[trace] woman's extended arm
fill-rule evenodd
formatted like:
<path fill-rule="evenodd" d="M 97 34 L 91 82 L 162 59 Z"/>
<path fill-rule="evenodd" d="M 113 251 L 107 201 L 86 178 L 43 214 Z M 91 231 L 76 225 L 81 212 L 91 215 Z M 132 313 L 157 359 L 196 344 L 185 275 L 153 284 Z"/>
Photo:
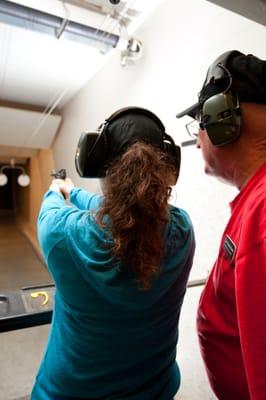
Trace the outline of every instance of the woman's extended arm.
<path fill-rule="evenodd" d="M 54 187 L 54 190 L 57 190 L 63 194 L 65 198 L 70 200 L 72 204 L 81 210 L 86 210 L 93 209 L 98 206 L 99 202 L 99 195 L 91 193 L 79 188 L 75 188 L 73 183 L 68 177 L 64 180 L 58 179 L 53 180 L 52 185 L 50 185 Z"/>

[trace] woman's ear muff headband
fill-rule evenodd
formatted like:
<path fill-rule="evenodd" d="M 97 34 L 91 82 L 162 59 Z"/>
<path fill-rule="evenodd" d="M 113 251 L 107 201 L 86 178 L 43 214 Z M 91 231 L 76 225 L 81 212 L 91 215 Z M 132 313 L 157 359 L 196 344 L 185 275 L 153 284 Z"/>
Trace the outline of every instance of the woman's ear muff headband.
<path fill-rule="evenodd" d="M 75 156 L 75 164 L 77 172 L 81 177 L 88 178 L 101 178 L 105 176 L 106 164 L 110 161 L 109 158 L 110 158 L 107 134 L 106 135 L 107 130 L 111 124 L 120 118 L 135 115 L 145 116 L 154 122 L 158 136 L 158 140 L 156 139 L 160 148 L 170 154 L 176 162 L 177 177 L 179 173 L 180 163 L 180 149 L 177 150 L 178 146 L 176 146 L 171 136 L 167 135 L 165 132 L 165 127 L 159 118 L 154 114 L 148 110 L 142 108 L 132 107 L 127 107 L 119 110 L 114 113 L 108 118 L 105 121 L 102 125 L 99 131 L 87 133 L 83 133 L 80 137 Z"/>

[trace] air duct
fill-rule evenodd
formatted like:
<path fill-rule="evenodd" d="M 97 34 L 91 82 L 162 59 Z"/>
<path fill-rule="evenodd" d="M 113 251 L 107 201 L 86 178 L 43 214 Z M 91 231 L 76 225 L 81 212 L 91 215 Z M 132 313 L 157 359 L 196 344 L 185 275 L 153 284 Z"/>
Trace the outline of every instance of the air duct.
<path fill-rule="evenodd" d="M 73 41 L 77 41 L 101 49 L 101 51 L 107 52 L 116 46 L 120 36 L 96 28 L 78 23 L 74 21 L 64 19 L 57 16 L 22 5 L 14 3 L 4 0 L 0 0 L 0 22 L 7 24 L 48 34 L 57 37 L 58 33 L 63 28 L 65 38 Z"/>

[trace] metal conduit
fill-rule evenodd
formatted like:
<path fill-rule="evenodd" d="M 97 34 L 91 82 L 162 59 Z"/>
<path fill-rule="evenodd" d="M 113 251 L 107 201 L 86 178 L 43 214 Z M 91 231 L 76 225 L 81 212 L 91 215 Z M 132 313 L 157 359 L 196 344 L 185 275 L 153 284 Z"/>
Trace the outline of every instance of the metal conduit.
<path fill-rule="evenodd" d="M 64 24 L 64 37 L 71 40 L 85 43 L 94 46 L 98 48 L 100 44 L 103 44 L 106 52 L 110 50 L 116 46 L 120 36 L 69 20 L 65 23 L 64 17 L 63 18 L 22 5 L 17 4 L 4 0 L 0 0 L 0 22 L 35 31 L 52 35 L 56 37 L 56 33 L 62 28 L 62 24 Z"/>
<path fill-rule="evenodd" d="M 204 279 L 200 279 L 188 281 L 187 288 L 191 288 L 193 287 L 204 286 L 206 284 L 207 278 L 202 278 Z"/>

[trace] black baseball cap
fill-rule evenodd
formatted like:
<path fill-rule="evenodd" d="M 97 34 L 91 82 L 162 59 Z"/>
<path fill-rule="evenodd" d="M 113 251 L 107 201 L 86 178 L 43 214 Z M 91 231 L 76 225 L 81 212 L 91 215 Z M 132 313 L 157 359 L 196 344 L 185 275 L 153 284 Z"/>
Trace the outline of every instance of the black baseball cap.
<path fill-rule="evenodd" d="M 165 133 L 165 129 L 161 121 L 158 118 L 154 119 L 146 109 L 144 114 L 142 110 L 135 109 L 126 113 L 121 112 L 121 116 L 118 115 L 114 120 L 109 122 L 106 128 L 105 133 L 108 144 L 108 151 L 107 158 L 115 158 L 122 154 L 130 145 L 138 141 L 143 141 L 149 144 L 151 144 L 158 148 L 163 149 L 163 141 Z"/>
<path fill-rule="evenodd" d="M 204 102 L 209 98 L 214 95 L 222 92 L 228 88 L 228 82 L 231 82 L 230 90 L 236 93 L 240 102 L 249 102 L 266 104 L 266 60 L 262 60 L 255 56 L 250 54 L 246 55 L 236 50 L 232 50 L 222 54 L 213 62 L 209 68 L 203 85 L 198 97 L 198 102 L 189 107 L 176 115 L 177 119 L 187 115 L 194 118 L 200 110 Z"/>
<path fill-rule="evenodd" d="M 179 174 L 180 164 L 181 160 L 180 147 L 175 145 L 173 138 L 169 134 L 165 132 L 165 128 L 161 120 L 152 112 L 146 109 L 138 107 L 126 107 L 117 111 L 105 120 L 106 125 L 104 131 L 107 143 L 106 150 L 106 165 L 116 159 L 124 153 L 128 147 L 137 142 L 141 141 L 151 145 L 165 153 L 172 159 L 172 162 L 176 169 L 177 175 Z"/>

